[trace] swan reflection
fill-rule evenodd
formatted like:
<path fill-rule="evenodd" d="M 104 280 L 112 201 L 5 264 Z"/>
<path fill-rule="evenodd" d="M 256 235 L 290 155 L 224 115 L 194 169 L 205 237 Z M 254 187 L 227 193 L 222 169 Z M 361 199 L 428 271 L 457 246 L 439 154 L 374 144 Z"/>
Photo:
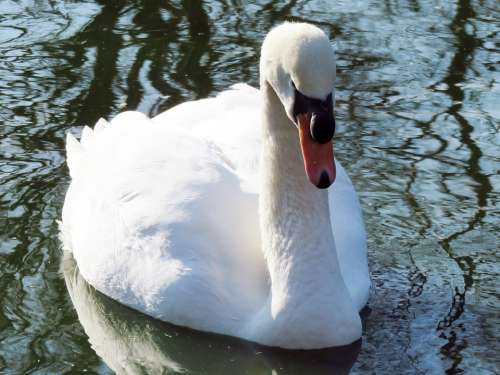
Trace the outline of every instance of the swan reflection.
<path fill-rule="evenodd" d="M 360 340 L 348 346 L 339 348 L 313 351 L 289 351 L 266 348 L 240 340 L 224 336 L 193 331 L 156 320 L 126 307 L 98 292 L 83 279 L 71 253 L 65 252 L 62 263 L 62 270 L 67 287 L 80 321 L 93 348 L 112 370 L 120 374 L 143 374 L 176 373 L 219 374 L 347 374 L 357 358 L 361 345 Z"/>

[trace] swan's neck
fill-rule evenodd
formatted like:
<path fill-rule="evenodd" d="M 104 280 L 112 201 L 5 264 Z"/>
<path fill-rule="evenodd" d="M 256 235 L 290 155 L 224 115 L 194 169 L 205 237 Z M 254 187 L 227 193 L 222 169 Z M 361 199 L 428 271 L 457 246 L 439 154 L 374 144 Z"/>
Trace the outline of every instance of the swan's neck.
<path fill-rule="evenodd" d="M 289 304 L 291 299 L 303 300 L 317 295 L 326 299 L 339 288 L 338 283 L 344 287 L 339 268 L 331 225 L 327 190 L 318 189 L 309 182 L 305 173 L 299 142 L 298 131 L 288 117 L 274 92 L 267 84 L 263 84 L 261 89 L 264 97 L 263 126 L 262 172 L 259 208 L 263 251 L 268 264 L 272 285 L 272 309 L 276 311 Z"/>
<path fill-rule="evenodd" d="M 259 333 L 261 341 L 266 340 L 274 345 L 287 347 L 292 341 L 305 348 L 316 348 L 350 343 L 360 337 L 361 327 L 359 316 L 353 305 L 340 271 L 331 225 L 327 190 L 318 189 L 309 182 L 305 174 L 297 130 L 286 114 L 274 91 L 265 82 L 261 87 L 263 98 L 263 139 L 261 168 L 262 174 L 259 207 L 262 249 L 267 262 L 271 283 L 267 312 L 270 323 Z"/>

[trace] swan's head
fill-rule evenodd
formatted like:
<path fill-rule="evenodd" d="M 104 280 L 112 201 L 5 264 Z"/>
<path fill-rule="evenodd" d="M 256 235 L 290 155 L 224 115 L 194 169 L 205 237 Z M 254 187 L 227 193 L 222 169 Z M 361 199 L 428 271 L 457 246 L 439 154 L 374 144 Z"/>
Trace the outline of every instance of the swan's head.
<path fill-rule="evenodd" d="M 291 23 L 287 22 L 271 30 L 265 39 L 262 48 L 260 65 L 261 75 L 261 88 L 266 83 L 270 85 L 282 103 L 287 116 L 294 125 L 298 128 L 301 148 L 306 173 L 310 181 L 319 188 L 327 188 L 334 182 L 336 173 L 333 152 L 332 139 L 335 131 L 334 104 L 335 97 L 334 86 L 336 71 L 335 55 L 329 40 L 322 30 L 312 25 L 304 23 Z"/>

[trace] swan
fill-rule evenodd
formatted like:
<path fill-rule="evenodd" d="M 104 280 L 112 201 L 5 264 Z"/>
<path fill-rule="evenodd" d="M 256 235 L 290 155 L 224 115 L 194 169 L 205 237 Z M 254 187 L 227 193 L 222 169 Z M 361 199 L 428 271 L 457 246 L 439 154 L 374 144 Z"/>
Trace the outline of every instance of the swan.
<path fill-rule="evenodd" d="M 63 206 L 61 232 L 65 248 L 72 252 L 83 278 L 100 292 L 132 308 L 164 321 L 198 330 L 236 337 L 263 345 L 288 349 L 317 349 L 351 344 L 361 337 L 360 311 L 367 302 L 370 286 L 364 225 L 357 195 L 346 172 L 334 156 L 332 141 L 335 128 L 334 106 L 336 69 L 334 52 L 326 35 L 312 24 L 286 22 L 272 29 L 265 38 L 261 49 L 259 90 L 240 83 L 212 98 L 183 103 L 151 119 L 140 113 L 131 111 L 119 114 L 112 121 L 99 120 L 93 129 L 84 126 L 80 141 L 68 133 L 66 143 L 67 159 L 71 180 Z"/>

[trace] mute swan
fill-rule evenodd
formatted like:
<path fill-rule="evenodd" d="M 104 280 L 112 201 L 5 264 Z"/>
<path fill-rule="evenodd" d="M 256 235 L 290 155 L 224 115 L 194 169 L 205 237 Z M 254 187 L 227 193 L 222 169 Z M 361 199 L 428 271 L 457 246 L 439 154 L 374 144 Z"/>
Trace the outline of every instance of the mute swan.
<path fill-rule="evenodd" d="M 361 323 L 358 311 L 366 304 L 370 286 L 363 221 L 358 199 L 348 176 L 333 154 L 335 57 L 327 36 L 317 27 L 302 23 L 284 23 L 270 31 L 263 43 L 260 62 L 260 90 L 239 84 L 213 98 L 184 103 L 151 119 L 137 112 L 120 113 L 109 124 L 101 119 L 92 130 L 85 126 L 79 143 L 70 133 L 67 137 L 67 160 L 72 180 L 67 193 L 62 214 L 62 233 L 65 247 L 72 251 L 82 276 L 99 291 L 128 306 L 154 317 L 180 326 L 242 338 L 264 345 L 293 349 L 315 349 L 350 344 L 361 337 Z"/>

